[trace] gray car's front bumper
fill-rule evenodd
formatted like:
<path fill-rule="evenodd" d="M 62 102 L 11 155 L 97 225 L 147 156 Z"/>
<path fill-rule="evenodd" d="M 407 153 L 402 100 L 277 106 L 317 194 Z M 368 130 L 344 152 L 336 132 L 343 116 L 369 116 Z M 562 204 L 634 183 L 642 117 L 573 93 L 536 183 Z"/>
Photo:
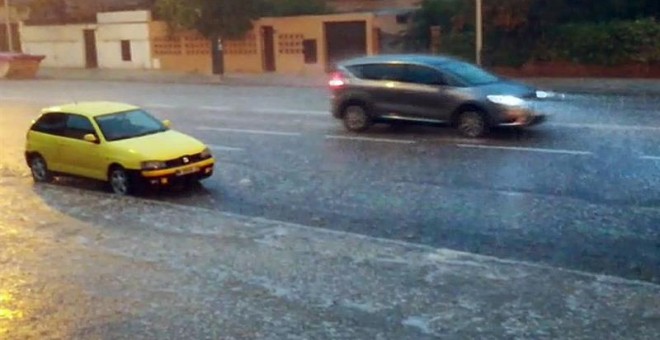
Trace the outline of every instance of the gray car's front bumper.
<path fill-rule="evenodd" d="M 493 125 L 502 126 L 521 127 L 537 125 L 547 121 L 549 115 L 543 111 L 542 103 L 537 101 L 527 101 L 524 106 L 514 107 L 499 106 L 498 110 L 500 119 Z"/>

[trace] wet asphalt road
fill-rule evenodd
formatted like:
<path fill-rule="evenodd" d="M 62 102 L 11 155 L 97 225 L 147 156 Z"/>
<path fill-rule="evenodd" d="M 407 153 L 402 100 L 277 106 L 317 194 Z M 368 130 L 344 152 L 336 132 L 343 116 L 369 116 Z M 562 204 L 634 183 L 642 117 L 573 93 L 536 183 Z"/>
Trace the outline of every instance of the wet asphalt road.
<path fill-rule="evenodd" d="M 526 131 L 498 130 L 488 139 L 467 141 L 445 127 L 409 126 L 398 130 L 381 125 L 360 136 L 347 133 L 328 114 L 327 92 L 315 89 L 207 86 L 45 81 L 35 82 L 0 83 L 0 133 L 18 143 L 4 146 L 3 161 L 20 162 L 20 148 L 27 125 L 41 106 L 76 100 L 120 100 L 143 105 L 160 117 L 174 120 L 175 128 L 197 137 L 212 146 L 219 161 L 216 174 L 197 190 L 155 194 L 159 199 L 244 214 L 482 254 L 660 283 L 660 179 L 660 98 L 574 95 L 547 104 L 553 119 L 547 124 Z"/>

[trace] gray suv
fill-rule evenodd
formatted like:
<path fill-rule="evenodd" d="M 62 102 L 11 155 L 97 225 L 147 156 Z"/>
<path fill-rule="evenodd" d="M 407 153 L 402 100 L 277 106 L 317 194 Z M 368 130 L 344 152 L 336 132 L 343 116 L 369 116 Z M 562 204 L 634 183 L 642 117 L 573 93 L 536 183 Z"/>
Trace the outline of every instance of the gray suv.
<path fill-rule="evenodd" d="M 335 118 L 343 120 L 345 128 L 354 132 L 364 131 L 376 122 L 392 122 L 401 121 L 447 123 L 456 127 L 464 135 L 472 138 L 483 136 L 494 126 L 509 126 L 526 127 L 543 122 L 546 116 L 534 110 L 535 102 L 549 94 L 526 85 L 498 77 L 472 64 L 451 57 L 418 55 L 385 55 L 352 59 L 339 63 L 329 82 L 332 94 L 332 111 Z"/>

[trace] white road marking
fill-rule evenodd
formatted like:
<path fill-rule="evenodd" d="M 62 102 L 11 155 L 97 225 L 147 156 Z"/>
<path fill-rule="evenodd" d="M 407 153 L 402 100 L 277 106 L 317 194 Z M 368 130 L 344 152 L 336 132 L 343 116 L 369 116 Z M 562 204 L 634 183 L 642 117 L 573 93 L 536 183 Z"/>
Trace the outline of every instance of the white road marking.
<path fill-rule="evenodd" d="M 603 124 L 593 124 L 571 123 L 548 123 L 544 125 L 551 126 L 569 128 L 583 128 L 603 130 L 629 130 L 652 131 L 660 131 L 660 127 L 654 126 L 625 125 Z"/>
<path fill-rule="evenodd" d="M 228 112 L 232 111 L 237 112 L 246 112 L 275 114 L 288 115 L 328 115 L 331 113 L 329 111 L 307 110 L 287 109 L 259 108 L 240 107 L 218 106 L 200 106 L 199 108 L 203 110 L 223 112 Z"/>
<path fill-rule="evenodd" d="M 146 104 L 142 105 L 145 107 L 158 108 L 169 109 L 174 108 L 177 106 L 169 104 L 153 103 L 149 103 L 151 104 Z"/>
<path fill-rule="evenodd" d="M 582 155 L 593 155 L 593 152 L 575 150 L 557 149 L 532 148 L 520 147 L 497 146 L 491 145 L 467 144 L 457 144 L 458 147 L 463 148 L 469 148 L 490 149 L 503 150 L 518 151 L 531 152 L 548 153 L 559 154 Z"/>
<path fill-rule="evenodd" d="M 655 156 L 643 155 L 645 156 L 641 156 L 640 159 L 648 160 L 659 161 L 660 161 L 660 156 Z"/>
<path fill-rule="evenodd" d="M 374 142 L 388 143 L 409 144 L 415 144 L 415 141 L 407 140 L 391 139 L 381 138 L 361 137 L 351 136 L 329 135 L 324 136 L 326 139 L 349 140 L 359 141 Z"/>
<path fill-rule="evenodd" d="M 271 131 L 262 130 L 240 129 L 227 128 L 209 127 L 197 127 L 197 130 L 213 131 L 226 132 L 253 134 L 271 135 L 282 136 L 300 136 L 300 133 L 291 132 Z"/>
<path fill-rule="evenodd" d="M 199 108 L 203 110 L 214 111 L 219 111 L 223 112 L 226 111 L 230 111 L 234 110 L 234 108 L 226 106 L 200 106 Z"/>
<path fill-rule="evenodd" d="M 335 122 L 325 120 L 321 121 L 318 121 L 310 119 L 294 118 L 296 119 L 280 119 L 270 120 L 260 125 L 275 126 L 297 127 L 299 126 L 325 128 L 337 126 Z M 214 124 L 226 124 L 228 125 L 238 123 L 248 124 L 251 126 L 255 126 L 255 119 L 249 115 L 241 115 L 236 116 L 228 115 L 215 115 L 195 116 L 206 121 L 213 121 Z"/>
<path fill-rule="evenodd" d="M 463 138 L 455 137 L 457 138 L 449 137 L 441 137 L 437 138 L 436 137 L 432 138 L 422 138 L 423 141 L 428 142 L 452 143 L 455 144 L 478 144 L 482 143 L 481 141 L 468 138 Z"/>
<path fill-rule="evenodd" d="M 244 151 L 244 149 L 240 148 L 224 146 L 220 145 L 211 144 L 207 144 L 208 147 L 213 150 L 224 151 Z"/>
<path fill-rule="evenodd" d="M 329 111 L 309 110 L 284 109 L 278 109 L 258 108 L 253 109 L 247 109 L 255 112 L 262 113 L 284 114 L 293 115 L 329 115 L 330 113 Z"/>

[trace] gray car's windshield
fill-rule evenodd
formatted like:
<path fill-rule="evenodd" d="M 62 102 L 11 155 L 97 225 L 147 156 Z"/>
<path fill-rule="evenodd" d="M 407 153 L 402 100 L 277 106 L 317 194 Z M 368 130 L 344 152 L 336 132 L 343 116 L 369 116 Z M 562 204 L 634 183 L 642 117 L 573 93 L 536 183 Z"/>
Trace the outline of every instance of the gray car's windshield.
<path fill-rule="evenodd" d="M 95 119 L 107 141 L 113 141 L 137 137 L 164 131 L 167 129 L 161 122 L 146 112 L 141 110 L 135 110 L 110 114 L 97 117 Z"/>
<path fill-rule="evenodd" d="M 493 83 L 499 81 L 498 77 L 480 68 L 468 63 L 456 61 L 452 61 L 438 65 L 441 69 L 456 78 L 467 86 L 478 86 Z"/>

